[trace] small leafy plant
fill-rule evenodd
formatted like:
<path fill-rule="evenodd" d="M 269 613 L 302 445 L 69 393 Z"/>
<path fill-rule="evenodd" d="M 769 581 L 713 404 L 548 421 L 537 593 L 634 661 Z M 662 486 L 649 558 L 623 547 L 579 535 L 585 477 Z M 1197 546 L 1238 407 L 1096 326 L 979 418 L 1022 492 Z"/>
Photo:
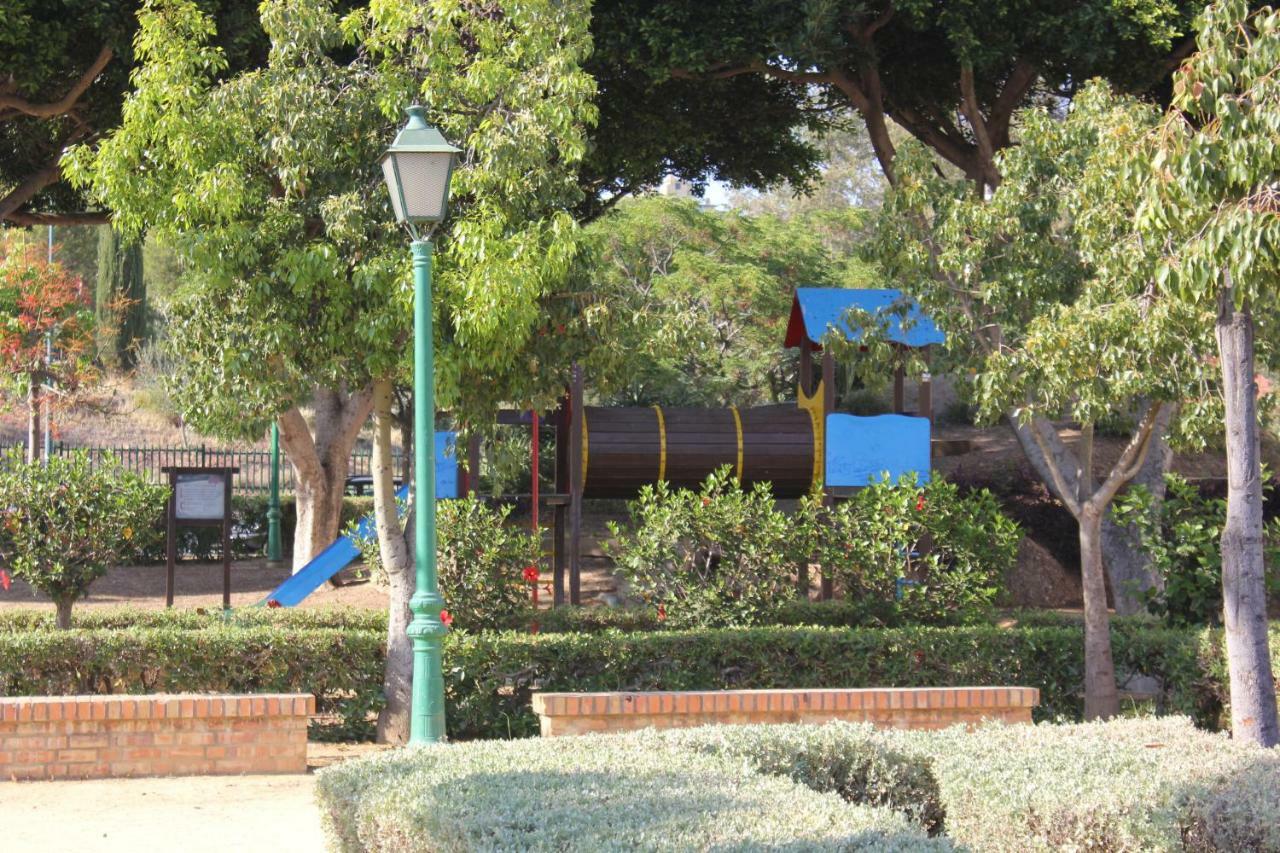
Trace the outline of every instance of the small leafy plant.
<path fill-rule="evenodd" d="M 1015 560 L 1021 534 L 1017 524 L 1002 514 L 996 499 L 987 489 L 961 493 L 957 486 L 938 477 L 921 486 L 913 473 L 893 482 L 883 481 L 864 487 L 826 513 L 815 551 L 823 573 L 847 599 L 896 601 L 900 620 L 929 624 L 971 623 L 988 614 Z"/>
<path fill-rule="evenodd" d="M 95 468 L 87 454 L 79 453 L 51 458 L 44 464 L 23 462 L 15 450 L 0 458 L 0 555 L 15 575 L 55 601 L 58 628 L 70 628 L 72 606 L 110 566 L 122 563 L 141 550 L 156 533 L 156 521 L 162 516 L 167 488 L 149 483 L 108 458 Z"/>
<path fill-rule="evenodd" d="M 1166 497 L 1158 503 L 1149 490 L 1137 485 L 1116 500 L 1113 510 L 1117 523 L 1135 525 L 1142 545 L 1164 581 L 1164 590 L 1148 590 L 1145 594 L 1149 611 L 1173 625 L 1219 625 L 1223 622 L 1221 538 L 1226 515 L 1226 500 L 1204 496 L 1196 486 L 1177 474 L 1166 474 Z M 1280 593 L 1280 520 L 1275 520 L 1264 530 L 1268 594 L 1273 597 Z"/>
<path fill-rule="evenodd" d="M 541 543 L 526 530 L 509 523 L 510 506 L 491 507 L 477 498 L 438 501 L 436 513 L 437 560 L 438 581 L 454 628 L 471 630 L 499 630 L 520 622 L 520 617 L 530 606 L 530 590 L 526 570 L 537 564 Z M 367 571 L 381 573 L 376 532 L 361 536 L 353 522 L 346 531 L 361 549 Z"/>
<path fill-rule="evenodd" d="M 645 487 L 630 507 L 630 530 L 611 522 L 612 543 L 605 548 L 633 592 L 659 609 L 659 617 L 674 625 L 707 626 L 756 624 L 783 600 L 794 596 L 793 577 L 808 548 L 808 536 L 793 537 L 787 516 L 775 509 L 773 497 L 766 483 L 742 490 L 726 466 L 710 475 L 698 491 L 674 489 L 664 482 Z"/>

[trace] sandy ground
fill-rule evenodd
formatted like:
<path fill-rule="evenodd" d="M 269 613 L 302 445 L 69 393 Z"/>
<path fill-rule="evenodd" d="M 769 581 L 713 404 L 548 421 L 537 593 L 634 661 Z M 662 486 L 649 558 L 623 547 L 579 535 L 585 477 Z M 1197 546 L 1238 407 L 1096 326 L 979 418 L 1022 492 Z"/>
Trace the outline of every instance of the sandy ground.
<path fill-rule="evenodd" d="M 166 571 L 164 565 L 115 567 L 91 586 L 89 596 L 74 605 L 74 609 L 129 606 L 151 609 L 165 607 Z M 175 606 L 181 608 L 220 608 L 222 603 L 222 563 L 179 563 L 175 571 Z M 233 562 L 231 570 L 232 607 L 243 607 L 258 603 L 291 573 L 288 566 L 269 567 L 264 560 Z M 386 589 L 372 582 L 360 581 L 337 587 L 324 583 L 304 601 L 301 606 L 319 608 L 349 606 L 383 610 L 388 602 Z M 46 597 L 34 593 L 25 583 L 15 580 L 8 592 L 0 590 L 0 607 L 48 608 L 52 605 Z"/>
<path fill-rule="evenodd" d="M 257 853 L 287 853 L 327 849 L 313 793 L 315 778 L 311 772 L 304 775 L 268 775 L 0 783 L 0 806 L 3 810 L 4 825 L 0 849 L 7 851 L 182 851 L 186 853 Z M 311 770 L 381 748 L 374 745 L 310 744 L 308 758 Z"/>

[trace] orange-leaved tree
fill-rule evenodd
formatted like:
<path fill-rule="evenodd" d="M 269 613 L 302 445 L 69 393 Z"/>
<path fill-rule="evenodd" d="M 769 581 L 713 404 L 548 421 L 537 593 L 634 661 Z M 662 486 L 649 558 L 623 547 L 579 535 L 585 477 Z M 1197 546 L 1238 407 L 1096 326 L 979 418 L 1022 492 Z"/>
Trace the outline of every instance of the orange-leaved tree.
<path fill-rule="evenodd" d="M 0 237 L 0 364 L 4 367 L 0 393 L 11 400 L 24 401 L 28 409 L 28 462 L 39 459 L 42 409 L 46 403 L 58 405 L 70 402 L 96 372 L 90 357 L 93 334 L 91 297 L 82 280 L 55 262 L 48 262 L 39 246 L 24 240 L 19 232 Z"/>

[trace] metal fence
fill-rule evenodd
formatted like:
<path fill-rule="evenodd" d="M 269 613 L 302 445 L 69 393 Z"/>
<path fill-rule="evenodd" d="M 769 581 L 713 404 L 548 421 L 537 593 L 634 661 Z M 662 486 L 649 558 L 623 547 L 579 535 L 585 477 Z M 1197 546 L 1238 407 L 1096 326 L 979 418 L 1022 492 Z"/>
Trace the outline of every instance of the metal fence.
<path fill-rule="evenodd" d="M 66 455 L 76 452 L 86 452 L 95 464 L 110 455 L 125 468 L 148 477 L 155 482 L 164 481 L 163 467 L 198 466 L 239 467 L 234 483 L 234 490 L 239 493 L 266 493 L 270 487 L 270 452 L 258 450 L 226 450 L 204 446 L 186 447 L 95 447 L 75 446 L 57 442 L 51 447 L 53 455 Z M 371 475 L 372 451 L 354 451 L 349 460 L 348 476 Z M 281 491 L 293 491 L 293 471 L 282 449 L 281 456 Z M 406 478 L 406 459 L 400 450 L 393 451 L 393 466 L 397 476 Z M 0 451 L 6 451 L 15 445 L 0 446 Z"/>

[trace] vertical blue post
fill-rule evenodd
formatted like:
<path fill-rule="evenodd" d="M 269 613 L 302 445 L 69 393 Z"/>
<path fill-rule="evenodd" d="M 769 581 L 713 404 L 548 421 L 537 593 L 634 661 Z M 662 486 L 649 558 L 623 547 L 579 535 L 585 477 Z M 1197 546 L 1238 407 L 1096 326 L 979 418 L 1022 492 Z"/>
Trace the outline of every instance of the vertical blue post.
<path fill-rule="evenodd" d="M 273 422 L 271 429 L 270 473 L 270 489 L 269 506 L 267 514 L 268 524 L 268 565 L 279 565 L 282 561 L 281 522 L 282 515 L 279 490 L 280 460 L 279 429 L 277 423 Z"/>
<path fill-rule="evenodd" d="M 442 667 L 442 645 L 446 629 L 439 617 L 445 603 L 439 591 L 436 567 L 434 417 L 434 367 L 431 280 L 432 246 L 428 240 L 415 240 L 411 243 L 414 278 L 414 468 L 413 472 L 415 565 L 416 587 L 409 606 L 413 616 L 407 631 L 413 645 L 413 674 L 411 704 L 410 744 L 442 742 L 445 737 L 444 689 Z"/>

